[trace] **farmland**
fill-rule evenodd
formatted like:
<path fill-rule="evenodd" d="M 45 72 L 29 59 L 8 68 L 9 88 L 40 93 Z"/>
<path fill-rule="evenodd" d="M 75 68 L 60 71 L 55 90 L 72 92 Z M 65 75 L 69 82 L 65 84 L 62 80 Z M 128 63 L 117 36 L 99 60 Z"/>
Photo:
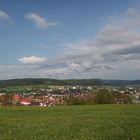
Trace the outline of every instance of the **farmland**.
<path fill-rule="evenodd" d="M 131 104 L 129 105 L 102 105 L 68 106 L 43 107 L 0 107 L 0 140 L 138 140 L 140 137 L 140 104 Z"/>

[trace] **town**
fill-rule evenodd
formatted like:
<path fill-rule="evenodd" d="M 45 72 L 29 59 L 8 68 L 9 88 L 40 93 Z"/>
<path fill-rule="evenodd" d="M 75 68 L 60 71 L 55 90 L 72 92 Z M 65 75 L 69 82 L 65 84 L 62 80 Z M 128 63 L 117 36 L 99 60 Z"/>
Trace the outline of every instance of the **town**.
<path fill-rule="evenodd" d="M 2 92 L 0 94 L 0 106 L 5 106 L 9 105 L 14 106 L 53 106 L 58 105 L 77 104 L 117 104 L 136 103 L 140 103 L 140 90 L 139 88 L 131 87 L 128 86 L 123 88 L 119 87 L 114 87 L 94 86 L 55 86 L 54 88 L 50 88 L 43 86 L 45 87 L 37 87 L 39 88 L 30 87 L 26 88 L 26 92 L 24 91 L 8 92 L 10 93 Z"/>

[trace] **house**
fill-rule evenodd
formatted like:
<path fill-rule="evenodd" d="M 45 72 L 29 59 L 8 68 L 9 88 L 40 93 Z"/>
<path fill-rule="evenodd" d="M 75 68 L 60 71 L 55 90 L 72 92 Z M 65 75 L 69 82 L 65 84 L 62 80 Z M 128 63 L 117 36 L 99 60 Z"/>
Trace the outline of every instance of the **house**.
<path fill-rule="evenodd" d="M 17 94 L 14 94 L 13 96 L 13 100 L 16 101 L 20 101 L 22 98 L 22 96 Z"/>
<path fill-rule="evenodd" d="M 28 100 L 23 99 L 20 101 L 21 105 L 27 106 L 31 104 L 30 103 Z"/>
<path fill-rule="evenodd" d="M 6 93 L 0 93 L 0 96 L 6 95 Z"/>
<path fill-rule="evenodd" d="M 16 105 L 20 103 L 20 100 L 24 97 L 20 96 L 22 95 L 14 94 L 12 98 L 12 101 L 14 105 Z"/>

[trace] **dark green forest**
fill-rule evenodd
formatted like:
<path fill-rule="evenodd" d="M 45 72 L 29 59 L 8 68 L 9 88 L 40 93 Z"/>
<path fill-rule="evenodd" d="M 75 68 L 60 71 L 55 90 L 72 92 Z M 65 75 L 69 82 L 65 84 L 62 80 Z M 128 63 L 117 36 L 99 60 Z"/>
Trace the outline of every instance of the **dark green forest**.
<path fill-rule="evenodd" d="M 140 80 L 132 80 L 134 81 L 126 80 L 110 80 L 94 79 L 72 79 L 60 80 L 56 79 L 40 78 L 27 78 L 23 79 L 16 79 L 4 80 L 0 80 L 0 87 L 16 86 L 29 85 L 37 85 L 41 84 L 40 85 L 44 84 L 49 85 L 70 85 L 74 86 L 78 85 L 85 86 L 97 86 L 95 85 L 100 86 L 119 86 L 136 85 L 140 85 Z"/>

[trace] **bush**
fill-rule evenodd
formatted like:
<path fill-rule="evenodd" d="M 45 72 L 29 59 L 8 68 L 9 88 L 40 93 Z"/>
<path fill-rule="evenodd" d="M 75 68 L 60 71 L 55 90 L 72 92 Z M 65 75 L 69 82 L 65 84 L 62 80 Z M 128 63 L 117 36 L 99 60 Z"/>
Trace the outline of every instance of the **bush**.
<path fill-rule="evenodd" d="M 64 100 L 67 105 L 86 105 L 95 104 L 95 99 L 94 94 L 89 93 L 87 94 L 83 94 L 77 95 L 73 94 L 75 95 L 72 94 L 65 97 L 64 96 Z"/>
<path fill-rule="evenodd" d="M 110 92 L 106 89 L 102 89 L 98 90 L 95 94 L 95 102 L 98 104 L 108 104 L 115 103 L 113 96 L 114 95 L 110 93 L 112 92 Z"/>

